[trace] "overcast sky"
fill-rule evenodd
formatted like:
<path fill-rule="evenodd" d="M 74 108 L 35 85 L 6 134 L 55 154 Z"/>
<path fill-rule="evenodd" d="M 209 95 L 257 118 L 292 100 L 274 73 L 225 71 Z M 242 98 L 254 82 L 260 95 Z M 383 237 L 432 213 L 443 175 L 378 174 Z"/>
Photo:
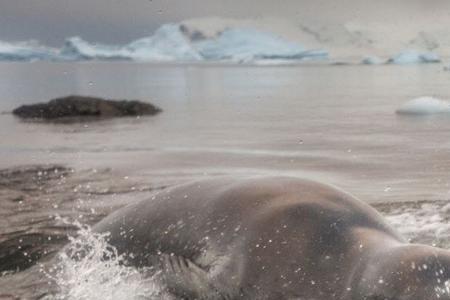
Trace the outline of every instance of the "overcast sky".
<path fill-rule="evenodd" d="M 0 40 L 12 41 L 34 39 L 40 40 L 42 43 L 57 46 L 61 44 L 65 37 L 78 35 L 92 42 L 115 43 L 123 43 L 149 35 L 162 23 L 179 21 L 190 18 L 212 16 L 221 16 L 239 18 L 256 18 L 270 16 L 299 20 L 329 23 L 354 20 L 372 22 L 404 22 L 406 27 L 411 22 L 443 23 L 450 18 L 450 1 L 446 0 L 0 0 Z"/>

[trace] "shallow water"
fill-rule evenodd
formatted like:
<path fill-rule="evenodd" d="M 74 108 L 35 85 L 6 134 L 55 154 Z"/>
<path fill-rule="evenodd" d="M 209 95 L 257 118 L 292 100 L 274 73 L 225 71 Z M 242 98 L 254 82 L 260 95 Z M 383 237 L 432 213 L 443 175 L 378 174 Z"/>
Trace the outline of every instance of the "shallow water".
<path fill-rule="evenodd" d="M 106 63 L 52 64 L 42 63 L 20 64 L 0 64 L 0 111 L 10 111 L 18 105 L 43 101 L 59 96 L 78 94 L 149 101 L 161 107 L 165 111 L 155 117 L 127 118 L 68 124 L 22 122 L 7 113 L 0 115 L 0 169 L 21 165 L 59 163 L 74 168 L 74 175 L 44 184 L 31 194 L 22 187 L 6 187 L 18 195 L 5 192 L 1 199 L 14 199 L 1 207 L 3 229 L 0 233 L 0 242 L 14 240 L 37 233 L 60 238 L 65 234 L 45 216 L 61 215 L 79 219 L 84 223 L 91 224 L 115 208 L 146 197 L 156 189 L 193 179 L 225 174 L 282 174 L 313 178 L 336 185 L 379 208 L 391 223 L 411 240 L 446 247 L 450 246 L 449 210 L 450 184 L 450 116 L 403 116 L 395 114 L 396 109 L 411 99 L 427 95 L 450 100 L 450 73 L 442 71 L 440 65 L 414 66 L 288 66 L 278 67 L 187 65 L 180 66 L 125 63 Z M 145 281 L 132 271 L 114 265 L 105 273 L 114 284 L 120 277 L 117 272 L 134 279 L 115 290 L 119 294 L 129 287 L 138 287 Z M 0 297 L 4 287 L 37 276 L 32 267 L 26 271 L 0 277 Z M 88 278 L 91 269 L 99 267 L 99 260 L 83 265 L 70 265 L 78 276 L 71 279 L 75 284 Z M 73 293 L 89 291 L 85 299 L 93 299 L 101 287 L 95 282 L 87 282 L 94 285 L 69 291 Z M 28 285 L 24 290 L 35 296 L 45 289 L 43 285 Z M 14 200 L 26 193 L 24 204 Z M 64 243 L 51 244 L 53 252 Z M 24 286 L 12 288 L 22 291 Z M 23 205 L 29 209 L 24 213 Z"/>

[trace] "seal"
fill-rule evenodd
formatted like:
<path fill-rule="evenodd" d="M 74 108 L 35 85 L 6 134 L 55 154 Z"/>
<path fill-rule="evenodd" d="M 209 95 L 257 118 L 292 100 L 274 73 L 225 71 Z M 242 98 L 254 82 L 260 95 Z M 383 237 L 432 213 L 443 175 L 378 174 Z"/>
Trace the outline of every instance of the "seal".
<path fill-rule="evenodd" d="M 259 177 L 255 178 L 220 178 L 194 182 L 163 191 L 148 200 L 137 202 L 115 212 L 93 227 L 96 232 L 110 232 L 109 242 L 134 266 L 155 268 L 169 291 L 181 299 L 258 299 L 347 300 L 450 300 L 449 286 L 450 274 L 450 252 L 429 246 L 408 243 L 385 222 L 380 214 L 368 205 L 339 189 L 315 182 L 291 177 Z"/>

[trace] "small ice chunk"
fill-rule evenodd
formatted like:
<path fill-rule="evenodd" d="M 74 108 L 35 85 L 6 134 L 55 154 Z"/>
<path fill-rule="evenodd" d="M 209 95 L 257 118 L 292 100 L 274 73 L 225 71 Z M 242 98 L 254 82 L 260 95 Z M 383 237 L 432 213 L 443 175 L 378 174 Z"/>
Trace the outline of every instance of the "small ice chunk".
<path fill-rule="evenodd" d="M 403 65 L 409 64 L 432 63 L 437 63 L 441 61 L 439 55 L 433 52 L 421 52 L 414 50 L 405 50 L 395 55 L 388 60 L 388 63 Z"/>
<path fill-rule="evenodd" d="M 407 102 L 398 109 L 397 109 L 396 113 L 399 114 L 424 115 L 435 114 L 450 113 L 450 102 L 439 99 L 432 97 L 426 96 L 428 97 L 423 97 L 417 98 Z"/>

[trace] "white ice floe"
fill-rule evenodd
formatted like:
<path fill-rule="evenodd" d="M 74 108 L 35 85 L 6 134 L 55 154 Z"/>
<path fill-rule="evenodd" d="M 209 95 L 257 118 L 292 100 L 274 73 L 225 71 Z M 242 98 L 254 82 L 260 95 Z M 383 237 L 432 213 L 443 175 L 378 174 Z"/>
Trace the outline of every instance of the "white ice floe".
<path fill-rule="evenodd" d="M 57 50 L 52 48 L 48 48 L 41 45 L 34 41 L 25 42 L 11 43 L 0 41 L 0 61 L 23 61 L 46 60 L 52 60 L 56 58 L 57 54 Z"/>
<path fill-rule="evenodd" d="M 395 113 L 400 114 L 423 115 L 436 114 L 450 113 L 450 102 L 439 99 L 432 97 L 420 97 L 407 102 L 398 109 Z"/>
<path fill-rule="evenodd" d="M 433 63 L 437 63 L 441 61 L 439 55 L 433 52 L 422 52 L 414 50 L 406 50 L 404 51 L 399 53 L 395 55 L 388 60 L 389 63 L 403 65 L 410 64 Z"/>

